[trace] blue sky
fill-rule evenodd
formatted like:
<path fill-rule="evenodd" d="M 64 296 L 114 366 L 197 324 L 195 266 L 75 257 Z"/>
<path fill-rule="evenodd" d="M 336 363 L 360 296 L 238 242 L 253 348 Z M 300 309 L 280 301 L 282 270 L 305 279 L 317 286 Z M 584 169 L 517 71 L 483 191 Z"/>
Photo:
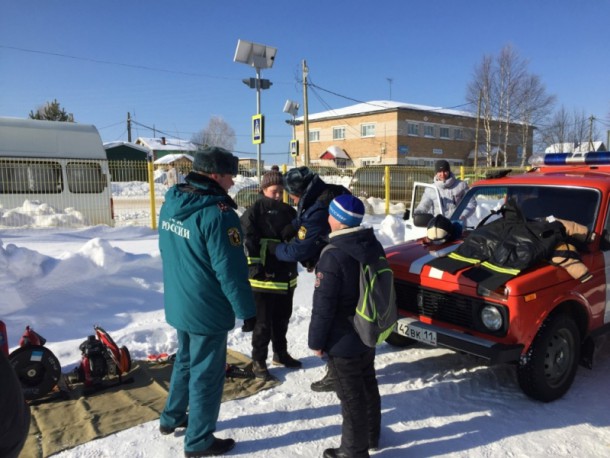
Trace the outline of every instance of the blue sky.
<path fill-rule="evenodd" d="M 483 55 L 497 55 L 504 45 L 511 44 L 522 58 L 529 60 L 529 71 L 540 76 L 548 92 L 557 96 L 558 105 L 597 117 L 596 125 L 604 142 L 610 125 L 610 46 L 606 31 L 610 10 L 609 0 L 428 0 L 424 1 L 378 0 L 373 2 L 334 0 L 301 2 L 261 0 L 254 2 L 237 1 L 83 0 L 0 0 L 0 116 L 24 117 L 44 102 L 55 99 L 80 122 L 96 125 L 104 141 L 127 140 L 126 118 L 129 111 L 135 121 L 170 136 L 187 139 L 207 125 L 211 116 L 222 116 L 237 133 L 236 150 L 241 157 L 256 157 L 256 147 L 251 142 L 251 116 L 256 113 L 256 93 L 240 81 L 255 76 L 254 68 L 232 62 L 238 38 L 278 48 L 274 68 L 262 71 L 262 77 L 272 80 L 273 86 L 261 94 L 261 110 L 266 119 L 266 141 L 261 150 L 266 162 L 286 163 L 291 130 L 282 109 L 287 98 L 302 103 L 301 62 L 307 60 L 310 82 L 322 88 L 309 91 L 309 113 L 352 105 L 355 101 L 388 100 L 442 107 L 457 107 L 465 102 L 466 87 Z M 153 137 L 153 131 L 134 125 L 132 136 Z"/>

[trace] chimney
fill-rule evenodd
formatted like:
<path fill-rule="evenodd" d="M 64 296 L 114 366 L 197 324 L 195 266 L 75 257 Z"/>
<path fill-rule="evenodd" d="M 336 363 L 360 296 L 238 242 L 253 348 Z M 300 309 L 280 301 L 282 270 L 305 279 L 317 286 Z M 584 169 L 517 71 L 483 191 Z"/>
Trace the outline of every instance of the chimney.
<path fill-rule="evenodd" d="M 166 145 L 166 137 L 161 137 L 161 141 L 162 145 Z"/>

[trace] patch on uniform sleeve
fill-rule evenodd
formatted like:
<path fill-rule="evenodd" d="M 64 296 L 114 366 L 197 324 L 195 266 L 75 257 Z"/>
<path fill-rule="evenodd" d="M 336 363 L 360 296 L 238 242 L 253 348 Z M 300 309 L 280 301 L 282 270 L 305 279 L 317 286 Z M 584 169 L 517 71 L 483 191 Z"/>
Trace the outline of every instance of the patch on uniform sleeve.
<path fill-rule="evenodd" d="M 231 245 L 236 246 L 241 246 L 241 237 L 238 228 L 234 227 L 230 228 L 229 228 L 227 232 Z"/>
<path fill-rule="evenodd" d="M 324 276 L 322 272 L 318 272 L 316 275 L 315 284 L 314 282 L 314 287 L 319 287 Z"/>
<path fill-rule="evenodd" d="M 307 230 L 305 226 L 301 226 L 298 231 L 297 236 L 299 240 L 303 240 L 306 238 Z"/>

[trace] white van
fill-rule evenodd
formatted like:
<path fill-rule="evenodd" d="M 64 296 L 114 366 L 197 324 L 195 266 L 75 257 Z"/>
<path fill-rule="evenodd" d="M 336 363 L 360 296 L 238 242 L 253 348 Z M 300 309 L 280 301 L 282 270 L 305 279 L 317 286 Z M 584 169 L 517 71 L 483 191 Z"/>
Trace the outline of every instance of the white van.
<path fill-rule="evenodd" d="M 95 126 L 74 123 L 0 117 L 0 207 L 6 216 L 7 210 L 23 207 L 26 201 L 46 204 L 61 212 L 71 209 L 81 213 L 85 219 L 84 224 L 92 225 L 103 224 L 113 226 L 111 185 L 107 157 L 99 134 Z M 23 217 L 23 223 L 11 221 L 10 226 L 35 226 L 34 218 Z M 24 214 L 23 210 L 17 214 Z"/>

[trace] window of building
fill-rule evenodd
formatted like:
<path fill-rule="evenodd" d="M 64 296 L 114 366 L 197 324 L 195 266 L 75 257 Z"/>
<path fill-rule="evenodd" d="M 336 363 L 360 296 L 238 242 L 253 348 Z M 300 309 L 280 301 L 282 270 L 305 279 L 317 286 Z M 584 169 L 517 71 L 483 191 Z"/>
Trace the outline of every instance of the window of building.
<path fill-rule="evenodd" d="M 333 127 L 333 140 L 344 140 L 345 138 L 345 127 L 341 126 L 342 127 Z"/>
<path fill-rule="evenodd" d="M 424 136 L 427 137 L 434 137 L 434 126 L 430 125 L 425 125 L 424 128 Z"/>
<path fill-rule="evenodd" d="M 362 124 L 361 127 L 361 137 L 374 137 L 375 135 L 375 124 Z"/>
<path fill-rule="evenodd" d="M 319 142 L 320 140 L 320 131 L 318 130 L 310 130 L 309 133 L 309 141 L 312 142 Z"/>
<path fill-rule="evenodd" d="M 419 135 L 418 128 L 419 127 L 418 124 L 410 123 L 408 123 L 408 135 L 414 136 L 418 136 Z"/>
<path fill-rule="evenodd" d="M 449 128 L 447 127 L 440 127 L 439 135 L 441 139 L 442 138 L 446 139 L 450 138 Z"/>
<path fill-rule="evenodd" d="M 454 139 L 457 140 L 463 140 L 463 130 L 459 128 L 455 128 L 457 129 L 454 129 Z"/>

